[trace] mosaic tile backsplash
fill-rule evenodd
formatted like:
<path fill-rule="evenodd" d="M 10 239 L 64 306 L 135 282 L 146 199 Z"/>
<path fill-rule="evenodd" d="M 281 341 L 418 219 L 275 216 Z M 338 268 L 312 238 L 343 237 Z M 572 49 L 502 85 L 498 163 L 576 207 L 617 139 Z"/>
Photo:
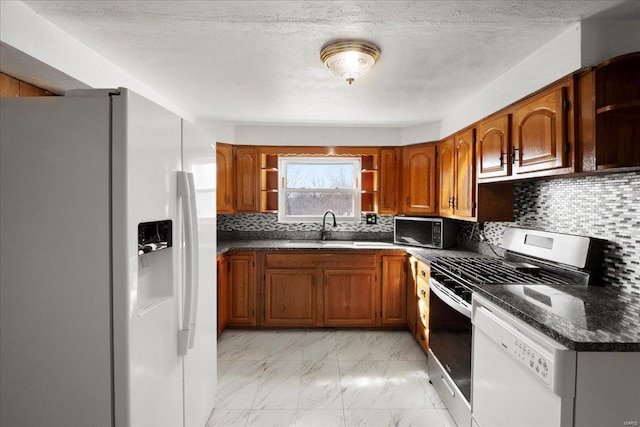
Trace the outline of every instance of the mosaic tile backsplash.
<path fill-rule="evenodd" d="M 604 285 L 618 287 L 625 291 L 640 295 L 640 174 L 633 173 L 568 178 L 518 183 L 514 186 L 514 208 L 515 224 L 522 227 L 594 237 L 608 241 L 604 248 L 604 268 L 602 280 Z M 504 227 L 513 224 L 490 222 L 485 224 L 484 235 L 487 241 L 499 254 Z M 489 249 L 486 244 L 480 242 L 477 228 L 467 222 L 462 232 L 466 235 L 458 240 L 471 238 L 470 247 L 484 253 Z M 468 235 L 473 228 L 473 236 Z"/>
<path fill-rule="evenodd" d="M 260 214 L 249 214 L 217 215 L 217 227 L 218 233 L 221 238 L 228 235 L 234 238 L 264 238 L 264 236 L 272 236 L 278 238 L 319 239 L 322 226 L 322 221 L 307 223 L 278 223 L 278 214 L 272 213 Z M 392 240 L 393 226 L 393 215 L 378 215 L 376 224 L 366 224 L 364 213 L 360 221 L 337 221 L 337 228 L 331 228 L 333 240 L 349 240 L 353 239 L 372 240 Z M 332 217 L 327 217 L 327 229 L 330 222 Z"/>
<path fill-rule="evenodd" d="M 589 236 L 607 240 L 604 251 L 603 285 L 618 287 L 625 291 L 640 295 L 640 173 L 627 173 L 526 182 L 514 184 L 515 226 Z M 307 223 L 283 224 L 277 223 L 277 214 L 238 214 L 217 216 L 219 236 L 243 234 L 264 239 L 265 233 L 291 239 L 291 233 L 296 233 L 307 239 L 319 238 L 321 223 Z M 500 245 L 504 228 L 514 223 L 489 222 L 484 224 L 485 243 L 480 241 L 477 225 L 469 222 L 461 222 L 462 226 L 458 240 L 463 246 L 492 256 L 494 251 L 502 256 Z M 363 217 L 361 222 L 339 222 L 332 239 L 348 239 L 352 236 L 381 236 L 380 240 L 392 240 L 393 216 L 383 215 L 378 217 L 378 224 L 366 225 Z"/>

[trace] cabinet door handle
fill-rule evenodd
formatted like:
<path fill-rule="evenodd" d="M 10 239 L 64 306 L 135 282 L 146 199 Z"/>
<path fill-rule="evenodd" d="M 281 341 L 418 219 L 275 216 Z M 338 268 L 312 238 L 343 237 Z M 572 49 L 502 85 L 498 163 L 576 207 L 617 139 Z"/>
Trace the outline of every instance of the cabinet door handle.
<path fill-rule="evenodd" d="M 517 155 L 516 153 L 520 150 L 517 148 L 513 147 L 512 158 L 512 164 L 515 165 L 516 163 Z"/>
<path fill-rule="evenodd" d="M 504 165 L 504 158 L 506 154 L 506 153 L 501 151 L 499 159 L 500 163 L 500 167 L 503 167 Z"/>
<path fill-rule="evenodd" d="M 420 292 L 421 296 L 425 297 L 426 295 L 426 291 L 424 290 L 420 290 Z"/>

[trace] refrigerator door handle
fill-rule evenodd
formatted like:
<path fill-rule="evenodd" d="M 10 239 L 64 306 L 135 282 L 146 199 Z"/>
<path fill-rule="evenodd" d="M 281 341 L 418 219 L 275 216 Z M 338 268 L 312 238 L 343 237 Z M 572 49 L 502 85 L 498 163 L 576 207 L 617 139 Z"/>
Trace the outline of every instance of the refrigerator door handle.
<path fill-rule="evenodd" d="M 199 263 L 197 211 L 193 173 L 178 171 L 178 196 L 182 199 L 181 203 L 183 214 L 185 253 L 185 276 L 182 326 L 178 333 L 179 355 L 186 355 L 189 348 L 193 348 L 195 341 L 195 336 L 198 292 L 198 279 Z"/>

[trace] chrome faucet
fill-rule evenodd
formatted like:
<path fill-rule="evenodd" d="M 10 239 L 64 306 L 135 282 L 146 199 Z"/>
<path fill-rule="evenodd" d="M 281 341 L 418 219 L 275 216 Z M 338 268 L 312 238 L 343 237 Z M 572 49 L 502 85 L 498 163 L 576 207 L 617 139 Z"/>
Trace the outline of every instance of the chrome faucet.
<path fill-rule="evenodd" d="M 321 240 L 326 240 L 326 237 L 331 234 L 331 230 L 326 230 L 326 220 L 327 214 L 331 214 L 333 217 L 333 227 L 337 227 L 336 217 L 333 211 L 329 210 L 328 210 L 324 213 L 323 218 L 322 228 L 321 235 Z"/>

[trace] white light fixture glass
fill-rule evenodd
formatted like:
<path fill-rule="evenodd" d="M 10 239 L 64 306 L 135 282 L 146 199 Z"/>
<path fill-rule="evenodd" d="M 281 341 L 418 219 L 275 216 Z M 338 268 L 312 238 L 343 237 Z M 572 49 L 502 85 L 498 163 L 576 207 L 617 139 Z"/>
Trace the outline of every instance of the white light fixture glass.
<path fill-rule="evenodd" d="M 336 75 L 351 84 L 357 79 L 369 72 L 380 56 L 380 52 L 379 48 L 371 43 L 359 41 L 339 41 L 324 46 L 321 51 L 320 56 L 324 65 Z"/>

